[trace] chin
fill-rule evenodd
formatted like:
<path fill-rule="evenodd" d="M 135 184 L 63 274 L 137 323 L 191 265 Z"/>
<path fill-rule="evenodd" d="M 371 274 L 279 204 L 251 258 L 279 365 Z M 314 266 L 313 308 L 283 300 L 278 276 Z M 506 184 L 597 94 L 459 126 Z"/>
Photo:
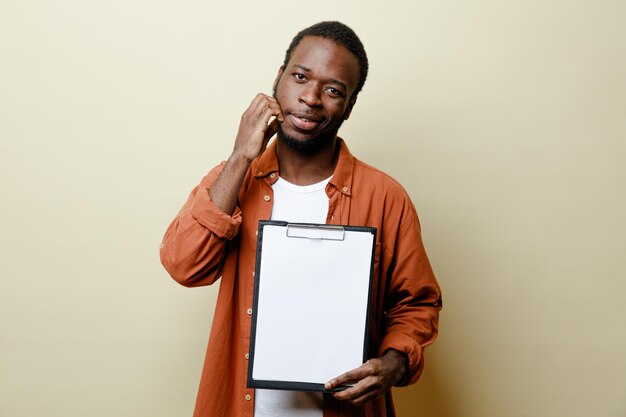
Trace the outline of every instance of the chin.
<path fill-rule="evenodd" d="M 314 154 L 329 144 L 333 140 L 336 135 L 336 131 L 330 134 L 322 132 L 309 138 L 303 138 L 296 136 L 284 131 L 281 126 L 278 131 L 278 137 L 280 141 L 288 147 L 302 154 L 307 155 Z"/>

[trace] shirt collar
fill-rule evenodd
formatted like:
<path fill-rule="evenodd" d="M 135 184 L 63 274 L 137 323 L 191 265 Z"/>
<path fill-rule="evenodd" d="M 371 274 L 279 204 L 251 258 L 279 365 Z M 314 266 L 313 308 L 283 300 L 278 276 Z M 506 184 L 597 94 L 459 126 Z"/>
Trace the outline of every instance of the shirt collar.
<path fill-rule="evenodd" d="M 253 161 L 251 165 L 251 171 L 255 178 L 262 178 L 268 176 L 273 173 L 278 173 L 278 163 L 276 151 L 276 144 L 277 140 L 274 140 L 267 148 L 262 154 L 262 155 Z M 278 178 L 277 179 L 278 175 L 273 175 L 271 183 L 275 182 Z"/>
<path fill-rule="evenodd" d="M 352 192 L 352 187 L 353 173 L 355 162 L 355 158 L 350 152 L 346 144 L 341 138 L 337 138 L 337 146 L 339 146 L 339 154 L 337 164 L 329 183 L 339 190 L 343 194 L 350 196 Z M 279 166 L 276 152 L 277 140 L 274 140 L 268 147 L 259 158 L 255 159 L 251 166 L 251 171 L 255 178 L 259 178 L 270 177 L 270 183 L 274 183 L 278 178 Z"/>

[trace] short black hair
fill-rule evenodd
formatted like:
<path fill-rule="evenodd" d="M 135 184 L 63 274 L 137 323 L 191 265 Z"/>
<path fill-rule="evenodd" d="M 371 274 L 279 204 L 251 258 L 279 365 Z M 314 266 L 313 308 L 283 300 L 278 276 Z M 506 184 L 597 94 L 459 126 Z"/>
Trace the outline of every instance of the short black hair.
<path fill-rule="evenodd" d="M 368 58 L 362 43 L 354 31 L 346 25 L 337 21 L 325 21 L 313 25 L 299 32 L 292 40 L 286 52 L 283 67 L 286 68 L 293 51 L 303 38 L 307 36 L 314 36 L 328 39 L 344 47 L 357 57 L 359 64 L 359 83 L 351 97 L 356 97 L 364 85 L 368 71 Z"/>

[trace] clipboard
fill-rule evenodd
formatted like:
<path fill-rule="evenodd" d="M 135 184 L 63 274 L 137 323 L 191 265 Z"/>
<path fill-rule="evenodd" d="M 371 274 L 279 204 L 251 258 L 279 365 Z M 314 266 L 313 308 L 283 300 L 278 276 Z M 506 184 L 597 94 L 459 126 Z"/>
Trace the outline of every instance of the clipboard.
<path fill-rule="evenodd" d="M 257 388 L 311 391 L 326 391 L 323 384 L 331 379 L 359 366 L 366 361 L 369 335 L 368 326 L 377 228 L 273 221 L 259 221 L 248 371 L 248 388 Z"/>

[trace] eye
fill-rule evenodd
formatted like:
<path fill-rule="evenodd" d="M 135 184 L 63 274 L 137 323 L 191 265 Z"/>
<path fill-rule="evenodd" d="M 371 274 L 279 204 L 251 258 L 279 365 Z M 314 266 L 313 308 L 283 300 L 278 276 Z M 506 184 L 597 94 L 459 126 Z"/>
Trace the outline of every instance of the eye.
<path fill-rule="evenodd" d="M 326 89 L 329 94 L 336 97 L 343 97 L 343 95 L 342 91 L 341 91 L 336 88 L 332 87 L 329 87 Z"/>
<path fill-rule="evenodd" d="M 298 81 L 302 81 L 306 80 L 306 78 L 303 74 L 299 73 L 294 73 L 293 75 Z"/>

